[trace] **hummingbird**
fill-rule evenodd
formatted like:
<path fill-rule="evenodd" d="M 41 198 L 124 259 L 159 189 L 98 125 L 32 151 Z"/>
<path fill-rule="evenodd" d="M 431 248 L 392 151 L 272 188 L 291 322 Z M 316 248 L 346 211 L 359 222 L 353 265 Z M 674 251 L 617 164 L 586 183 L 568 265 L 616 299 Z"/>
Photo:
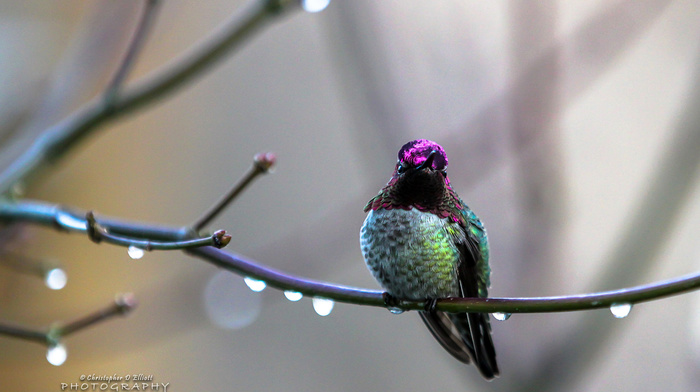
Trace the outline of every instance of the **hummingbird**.
<path fill-rule="evenodd" d="M 361 249 L 367 267 L 385 291 L 384 298 L 388 306 L 402 299 L 426 302 L 425 310 L 418 313 L 432 334 L 447 352 L 461 362 L 468 364 L 473 362 L 485 379 L 490 380 L 499 375 L 488 313 L 448 313 L 435 309 L 436 299 L 448 297 L 487 297 L 490 283 L 489 250 L 486 230 L 480 220 L 459 197 L 450 184 L 446 171 L 448 160 L 443 148 L 434 142 L 424 138 L 407 142 L 398 152 L 398 161 L 388 182 L 365 206 L 364 211 L 368 213 L 360 232 Z"/>

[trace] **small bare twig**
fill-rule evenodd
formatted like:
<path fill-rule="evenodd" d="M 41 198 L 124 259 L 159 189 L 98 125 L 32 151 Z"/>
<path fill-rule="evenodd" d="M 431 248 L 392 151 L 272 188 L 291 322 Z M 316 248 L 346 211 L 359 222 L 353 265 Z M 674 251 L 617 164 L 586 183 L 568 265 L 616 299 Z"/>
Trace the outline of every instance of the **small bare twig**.
<path fill-rule="evenodd" d="M 104 93 L 104 102 L 107 107 L 111 107 L 117 98 L 119 91 L 123 85 L 126 78 L 131 70 L 136 59 L 145 41 L 160 4 L 160 0 L 144 0 L 144 5 L 141 17 L 134 32 L 133 36 L 126 53 L 115 74 Z"/>
<path fill-rule="evenodd" d="M 54 259 L 44 259 L 36 258 L 3 249 L 0 253 L 0 266 L 4 266 L 15 271 L 20 273 L 44 278 L 47 272 L 56 268 L 61 268 L 60 263 Z"/>
<path fill-rule="evenodd" d="M 276 160 L 275 154 L 270 153 L 260 154 L 255 155 L 253 165 L 246 175 L 222 198 L 191 226 L 196 233 L 203 228 L 209 223 L 248 186 L 260 175 L 270 172 Z"/>
<path fill-rule="evenodd" d="M 131 294 L 125 294 L 116 297 L 114 303 L 103 309 L 68 323 L 64 325 L 56 324 L 49 328 L 47 332 L 43 332 L 24 327 L 0 324 L 0 335 L 3 335 L 37 342 L 50 346 L 57 343 L 63 337 L 69 335 L 118 315 L 125 315 L 138 305 L 135 297 Z"/>
<path fill-rule="evenodd" d="M 216 231 L 212 236 L 202 238 L 167 241 L 161 241 L 143 240 L 117 235 L 110 233 L 108 229 L 99 224 L 96 220 L 92 211 L 88 211 L 85 216 L 88 237 L 95 243 L 99 243 L 103 240 L 108 243 L 115 245 L 127 247 L 136 247 L 146 251 L 159 250 L 179 250 L 198 247 L 211 246 L 218 248 L 224 248 L 230 241 L 232 237 L 223 230 Z"/>
<path fill-rule="evenodd" d="M 100 322 L 119 315 L 125 316 L 132 311 L 138 304 L 133 294 L 124 294 L 116 297 L 113 304 L 105 308 L 61 326 L 55 327 L 55 328 L 60 336 L 67 336 Z"/>
<path fill-rule="evenodd" d="M 47 333 L 33 330 L 23 327 L 10 325 L 0 324 L 0 335 L 1 335 L 42 343 L 46 343 L 48 339 L 47 338 Z"/>

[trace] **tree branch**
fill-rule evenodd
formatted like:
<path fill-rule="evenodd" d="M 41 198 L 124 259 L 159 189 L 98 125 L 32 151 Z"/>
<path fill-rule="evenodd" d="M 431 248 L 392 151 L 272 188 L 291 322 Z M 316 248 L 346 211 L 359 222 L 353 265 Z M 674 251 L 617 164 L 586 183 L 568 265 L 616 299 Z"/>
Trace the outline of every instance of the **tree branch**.
<path fill-rule="evenodd" d="M 121 315 L 124 316 L 131 312 L 137 305 L 136 298 L 131 294 L 125 294 L 116 297 L 113 304 L 105 308 L 61 326 L 54 328 L 57 332 L 59 336 L 67 336 L 105 320 L 107 320 L 115 316 Z"/>
<path fill-rule="evenodd" d="M 143 11 L 126 53 L 111 82 L 110 82 L 103 95 L 106 106 L 111 106 L 114 102 L 126 78 L 131 70 L 136 59 L 145 41 L 160 4 L 160 0 L 144 0 Z"/>
<path fill-rule="evenodd" d="M 106 122 L 121 116 L 163 97 L 190 82 L 211 68 L 233 50 L 238 48 L 264 26 L 284 11 L 298 5 L 298 1 L 288 0 L 254 0 L 224 24 L 222 28 L 205 39 L 198 45 L 185 53 L 181 57 L 157 70 L 132 87 L 127 88 L 107 105 L 103 97 L 99 97 L 89 102 L 66 118 L 48 129 L 35 142 L 32 146 L 0 174 L 0 194 L 6 194 L 16 182 L 26 180 L 45 164 L 55 161 L 86 136 Z"/>
<path fill-rule="evenodd" d="M 23 327 L 10 325 L 0 324 L 0 335 L 2 335 L 21 339 L 43 343 L 47 343 L 47 333 L 33 330 Z"/>
<path fill-rule="evenodd" d="M 61 268 L 61 265 L 56 260 L 48 259 L 43 259 L 31 257 L 13 251 L 5 250 L 0 250 L 0 265 L 8 268 L 20 273 L 44 278 L 47 272 L 55 268 Z"/>
<path fill-rule="evenodd" d="M 0 335 L 8 336 L 41 343 L 49 346 L 57 344 L 62 337 L 67 336 L 98 323 L 109 319 L 115 316 L 128 314 L 137 304 L 135 297 L 129 293 L 116 297 L 113 303 L 107 307 L 63 325 L 57 324 L 49 328 L 47 332 L 38 331 L 23 327 L 10 325 L 0 324 Z"/>
<path fill-rule="evenodd" d="M 276 159 L 275 155 L 270 153 L 255 155 L 253 165 L 247 174 L 219 201 L 208 211 L 192 225 L 194 231 L 197 232 L 203 228 L 213 220 L 218 215 L 222 212 L 224 208 L 232 202 L 246 187 L 250 185 L 255 178 L 262 174 L 268 173 L 274 164 Z"/>
<path fill-rule="evenodd" d="M 617 304 L 634 304 L 653 300 L 694 290 L 700 289 L 700 273 L 675 279 L 631 288 L 580 295 L 548 297 L 520 298 L 445 298 L 437 301 L 437 309 L 449 312 L 523 313 L 544 312 L 559 312 L 607 308 Z M 296 291 L 309 296 L 321 297 L 353 304 L 386 307 L 381 291 L 356 288 L 307 279 L 287 274 L 264 266 L 248 258 L 220 250 L 210 246 L 185 249 L 190 254 L 225 269 L 244 276 L 265 281 L 269 285 L 278 289 Z M 2 201 L 0 205 L 0 222 L 23 222 L 52 226 L 59 230 L 83 233 L 87 234 L 89 225 L 86 213 L 34 201 L 24 201 L 20 202 Z M 189 236 L 189 231 L 178 228 L 158 227 L 106 218 L 101 220 L 102 224 L 111 231 L 130 237 L 143 236 L 150 233 L 166 241 L 181 241 Z M 425 304 L 420 301 L 399 301 L 398 307 L 405 310 L 422 310 Z"/>
<path fill-rule="evenodd" d="M 108 229 L 98 223 L 97 222 L 92 211 L 88 211 L 85 217 L 88 237 L 95 243 L 99 243 L 103 240 L 112 244 L 127 247 L 136 247 L 146 251 L 159 250 L 179 250 L 198 247 L 209 246 L 213 246 L 217 248 L 223 248 L 230 242 L 231 236 L 226 234 L 224 230 L 217 231 L 212 235 L 208 237 L 191 239 L 168 241 L 162 241 L 142 240 L 111 234 Z"/>
<path fill-rule="evenodd" d="M 634 304 L 653 300 L 694 290 L 700 289 L 700 272 L 675 279 L 624 289 L 579 295 L 523 298 L 447 298 L 437 300 L 437 309 L 449 312 L 523 313 L 563 312 L 607 308 L 619 304 Z M 188 253 L 227 270 L 265 282 L 270 286 L 283 290 L 297 291 L 309 296 L 321 297 L 354 304 L 386 307 L 380 291 L 367 290 L 343 286 L 296 277 L 261 265 L 242 256 L 209 248 L 198 248 L 185 251 Z M 423 310 L 425 303 L 421 301 L 402 301 L 395 306 L 405 310 Z"/>

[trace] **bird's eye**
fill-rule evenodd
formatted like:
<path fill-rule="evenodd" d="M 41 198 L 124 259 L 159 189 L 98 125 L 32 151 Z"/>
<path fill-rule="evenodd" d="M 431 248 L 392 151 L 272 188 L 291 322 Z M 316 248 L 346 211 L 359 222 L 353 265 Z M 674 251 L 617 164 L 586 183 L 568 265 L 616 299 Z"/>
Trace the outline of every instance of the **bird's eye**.
<path fill-rule="evenodd" d="M 400 163 L 398 163 L 397 166 L 397 173 L 401 174 L 406 171 L 406 167 L 404 166 Z"/>
<path fill-rule="evenodd" d="M 447 172 L 448 171 L 445 170 L 441 171 L 441 172 L 446 179 L 447 176 Z"/>

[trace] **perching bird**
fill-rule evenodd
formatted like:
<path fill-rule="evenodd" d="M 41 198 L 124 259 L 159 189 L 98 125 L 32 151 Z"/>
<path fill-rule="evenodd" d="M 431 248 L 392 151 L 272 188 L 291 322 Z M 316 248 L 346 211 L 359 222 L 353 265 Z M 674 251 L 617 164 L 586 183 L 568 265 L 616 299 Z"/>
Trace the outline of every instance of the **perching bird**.
<path fill-rule="evenodd" d="M 499 375 L 488 313 L 447 313 L 434 309 L 435 299 L 449 297 L 486 297 L 490 273 L 487 235 L 483 225 L 452 188 L 446 172 L 448 161 L 443 148 L 432 140 L 418 139 L 407 143 L 400 149 L 395 169 L 388 183 L 365 207 L 365 212 L 369 211 L 360 232 L 361 249 L 367 266 L 381 286 L 387 291 L 388 298 L 426 301 L 426 310 L 420 312 L 421 317 L 433 335 L 452 356 L 464 363 L 473 362 L 484 377 L 489 380 Z"/>

